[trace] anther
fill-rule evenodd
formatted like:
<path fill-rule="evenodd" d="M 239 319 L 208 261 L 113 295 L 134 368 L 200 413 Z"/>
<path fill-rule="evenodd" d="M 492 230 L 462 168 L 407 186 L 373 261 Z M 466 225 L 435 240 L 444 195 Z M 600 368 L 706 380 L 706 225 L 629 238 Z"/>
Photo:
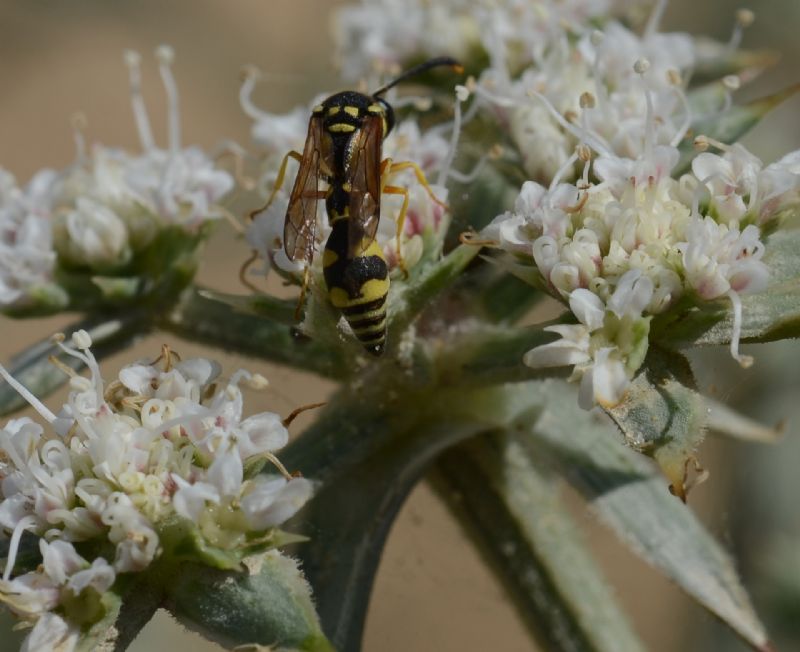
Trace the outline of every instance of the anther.
<path fill-rule="evenodd" d="M 596 105 L 596 99 L 594 95 L 590 92 L 586 91 L 580 95 L 579 102 L 581 109 L 593 109 Z"/>
<path fill-rule="evenodd" d="M 708 150 L 710 145 L 708 137 L 704 135 L 699 135 L 693 140 L 693 145 L 694 149 L 701 152 Z"/>
<path fill-rule="evenodd" d="M 640 75 L 644 75 L 648 71 L 650 67 L 650 63 L 648 59 L 644 58 L 639 58 L 641 59 L 637 59 L 633 66 L 635 72 Z"/>
<path fill-rule="evenodd" d="M 740 26 L 746 28 L 753 24 L 755 19 L 755 15 L 753 11 L 749 9 L 745 8 L 741 8 L 735 12 L 736 21 Z"/>
<path fill-rule="evenodd" d="M 683 82 L 683 78 L 679 70 L 673 69 L 669 69 L 666 74 L 667 80 L 671 85 L 676 86 L 681 86 Z"/>
<path fill-rule="evenodd" d="M 741 79 L 736 75 L 726 75 L 722 80 L 724 86 L 729 90 L 734 91 L 739 89 L 741 85 Z"/>

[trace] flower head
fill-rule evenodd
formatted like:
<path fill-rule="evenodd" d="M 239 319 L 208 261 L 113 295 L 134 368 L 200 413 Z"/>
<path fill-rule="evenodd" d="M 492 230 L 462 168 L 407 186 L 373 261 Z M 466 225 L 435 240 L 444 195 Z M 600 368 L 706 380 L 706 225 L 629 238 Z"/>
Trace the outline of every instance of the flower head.
<path fill-rule="evenodd" d="M 233 567 L 245 556 L 273 546 L 273 530 L 289 518 L 309 499 L 313 485 L 305 478 L 289 476 L 273 454 L 288 442 L 288 433 L 280 417 L 268 411 L 245 417 L 241 385 L 264 386 L 264 378 L 242 370 L 223 380 L 217 363 L 201 358 L 175 362 L 168 350 L 162 358 L 163 366 L 143 361 L 126 366 L 107 388 L 90 349 L 91 339 L 81 330 L 73 336 L 72 344 L 59 343 L 64 351 L 89 366 L 91 377 L 72 376 L 70 397 L 56 416 L 0 368 L 0 373 L 26 396 L 46 421 L 45 427 L 27 418 L 10 421 L 0 433 L 0 527 L 12 537 L 0 595 L 18 615 L 36 621 L 53 636 L 72 617 L 64 608 L 66 591 L 78 595 L 90 589 L 100 595 L 111 587 L 117 574 L 146 571 L 156 559 L 178 554 L 171 546 L 180 544 L 180 555 L 192 554 L 186 546 L 186 528 L 198 542 L 198 552 L 211 547 Z M 13 576 L 17 549 L 23 530 L 39 536 L 43 563 L 40 570 Z M 277 475 L 251 475 L 245 467 L 259 461 L 277 464 Z M 73 544 L 113 551 L 88 562 L 75 551 Z M 177 541 L 172 533 L 177 526 L 181 534 Z"/>

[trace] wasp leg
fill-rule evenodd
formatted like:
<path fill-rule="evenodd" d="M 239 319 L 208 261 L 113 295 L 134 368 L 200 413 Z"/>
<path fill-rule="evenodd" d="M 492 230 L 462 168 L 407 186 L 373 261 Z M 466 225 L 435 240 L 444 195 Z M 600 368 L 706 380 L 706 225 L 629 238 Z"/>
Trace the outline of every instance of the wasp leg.
<path fill-rule="evenodd" d="M 299 322 L 302 316 L 302 311 L 305 301 L 310 278 L 310 267 L 307 263 L 304 268 L 302 285 L 300 294 L 294 315 L 295 321 Z"/>
<path fill-rule="evenodd" d="M 403 170 L 408 169 L 412 170 L 417 180 L 426 191 L 432 200 L 445 209 L 449 209 L 447 205 L 436 197 L 424 173 L 417 163 L 411 161 L 393 162 L 389 159 L 383 162 L 388 161 L 388 175 Z M 382 165 L 382 174 L 384 170 Z"/>
<path fill-rule="evenodd" d="M 255 215 L 261 212 L 271 205 L 277 193 L 282 186 L 285 179 L 288 160 L 291 158 L 299 162 L 302 162 L 302 154 L 293 150 L 287 153 L 283 158 L 275 184 L 274 188 L 267 201 L 264 205 L 250 213 L 249 216 L 252 221 Z"/>
<path fill-rule="evenodd" d="M 403 196 L 403 203 L 397 219 L 396 242 L 396 251 L 398 259 L 398 265 L 403 273 L 404 277 L 408 278 L 408 272 L 401 250 L 401 237 L 403 232 L 409 201 L 408 188 L 397 186 L 386 185 L 382 188 L 382 192 L 386 194 L 395 194 Z"/>
<path fill-rule="evenodd" d="M 253 250 L 250 257 L 241 265 L 239 272 L 239 279 L 242 284 L 256 294 L 260 294 L 263 292 L 247 279 L 246 274 L 252 264 L 258 259 L 259 255 L 258 251 Z"/>

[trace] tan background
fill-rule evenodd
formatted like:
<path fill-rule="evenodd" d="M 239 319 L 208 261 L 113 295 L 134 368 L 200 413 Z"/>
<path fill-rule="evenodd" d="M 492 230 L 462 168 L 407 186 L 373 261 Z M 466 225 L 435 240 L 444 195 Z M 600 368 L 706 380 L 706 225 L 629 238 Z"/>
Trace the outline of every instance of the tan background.
<path fill-rule="evenodd" d="M 328 13 L 336 3 L 319 0 L 279 0 L 81 1 L 14 2 L 0 1 L 0 163 L 24 182 L 41 166 L 61 167 L 72 161 L 73 145 L 68 117 L 78 109 L 87 115 L 89 139 L 116 146 L 137 147 L 129 106 L 122 49 L 135 48 L 144 54 L 145 94 L 159 142 L 164 143 L 163 96 L 150 52 L 160 43 L 171 43 L 178 53 L 175 68 L 181 93 L 184 142 L 209 146 L 225 136 L 247 144 L 249 123 L 238 108 L 239 69 L 246 62 L 285 76 L 280 81 L 260 86 L 255 96 L 260 105 L 272 111 L 286 110 L 317 92 L 339 87 L 331 67 Z M 367 624 L 365 651 L 533 650 L 520 620 L 451 517 L 425 484 L 413 493 L 394 527 L 379 573 Z M 669 584 L 628 554 L 600 528 L 575 500 L 577 517 L 587 526 L 592 546 L 608 572 L 639 633 L 654 650 L 700 649 L 687 629 L 708 618 Z M 800 13 L 795 2 L 757 2 L 758 20 L 744 42 L 753 47 L 785 43 L 787 65 L 760 83 L 762 90 L 774 90 L 798 75 L 791 64 L 798 59 L 796 32 Z M 285 414 L 298 404 L 323 398 L 331 387 L 275 366 L 213 352 L 229 368 L 245 365 L 266 374 L 273 383 L 265 398 L 249 396 L 249 411 L 271 408 Z M 726 447 L 711 442 L 703 449 L 704 459 L 714 471 L 713 481 L 693 493 L 692 503 L 715 534 L 726 540 L 728 514 L 720 508 L 730 481 L 725 474 Z M 668 9 L 666 26 L 727 36 L 735 3 L 681 1 Z M 748 139 L 755 151 L 767 159 L 799 146 L 797 101 L 781 108 Z M 223 228 L 213 242 L 199 281 L 230 291 L 239 291 L 231 261 L 244 259 L 247 250 Z M 182 632 L 164 615 L 145 629 L 132 650 L 158 652 L 191 649 L 195 652 L 217 648 Z M 71 320 L 63 317 L 19 323 L 1 317 L 0 359 L 4 360 L 21 347 L 57 331 Z M 107 379 L 127 360 L 153 354 L 165 340 L 186 356 L 203 353 L 201 349 L 156 335 L 139 344 L 135 351 L 105 362 Z"/>

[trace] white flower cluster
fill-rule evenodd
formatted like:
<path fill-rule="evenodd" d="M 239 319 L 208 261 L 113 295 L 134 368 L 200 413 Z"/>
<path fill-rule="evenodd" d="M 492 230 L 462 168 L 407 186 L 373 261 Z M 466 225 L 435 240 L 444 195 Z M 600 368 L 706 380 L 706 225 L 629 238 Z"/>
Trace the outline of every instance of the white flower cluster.
<path fill-rule="evenodd" d="M 397 70 L 413 60 L 447 54 L 465 62 L 482 51 L 494 54 L 499 47 L 512 58 L 515 69 L 525 65 L 561 33 L 562 26 L 568 26 L 574 31 L 584 27 L 592 20 L 607 16 L 614 5 L 631 4 L 606 0 L 449 0 L 437 2 L 425 0 L 363 0 L 357 4 L 345 6 L 336 12 L 333 31 L 342 72 L 350 81 Z"/>
<path fill-rule="evenodd" d="M 240 96 L 243 111 L 255 121 L 251 131 L 253 139 L 264 154 L 261 177 L 258 184 L 264 194 L 269 195 L 274 187 L 283 156 L 290 150 L 303 152 L 312 107 L 319 103 L 319 97 L 308 107 L 299 107 L 287 114 L 271 114 L 255 106 L 251 98 L 258 74 L 251 69 L 245 77 Z M 382 156 L 396 162 L 412 161 L 418 165 L 429 181 L 437 199 L 446 202 L 448 192 L 443 183 L 451 173 L 452 155 L 455 144 L 446 140 L 439 129 L 434 128 L 424 132 L 414 120 L 406 120 L 397 124 L 383 143 Z M 428 228 L 439 234 L 448 225 L 444 204 L 434 202 L 409 168 L 388 174 L 387 185 L 408 188 L 409 200 L 402 236 L 402 252 L 406 266 L 413 266 L 422 253 L 422 235 Z M 290 166 L 282 187 L 271 204 L 255 214 L 246 234 L 247 240 L 264 262 L 263 275 L 273 266 L 281 271 L 296 274 L 302 271 L 302 263 L 289 261 L 283 249 L 284 224 L 293 177 Z M 383 195 L 381 202 L 381 218 L 376 238 L 384 250 L 390 269 L 397 264 L 397 220 L 403 200 L 399 195 Z M 318 243 L 324 242 L 330 231 L 325 215 L 324 202 L 318 202 L 316 235 Z"/>
<path fill-rule="evenodd" d="M 547 327 L 563 338 L 528 352 L 524 362 L 535 367 L 574 365 L 573 380 L 581 380 L 581 405 L 588 408 L 596 403 L 610 407 L 621 401 L 629 381 L 644 359 L 651 317 L 669 310 L 681 296 L 700 301 L 728 297 L 735 313 L 731 345 L 732 355 L 746 367 L 752 360 L 738 352 L 741 311 L 740 294 L 765 289 L 768 279 L 760 227 L 772 220 L 786 207 L 799 202 L 798 151 L 767 167 L 740 145 L 715 144 L 723 155 L 703 153 L 694 160 L 691 173 L 674 179 L 670 174 L 679 159 L 678 149 L 667 145 L 652 146 L 652 131 L 646 132 L 644 153 L 636 159 L 624 158 L 604 149 L 592 165 L 598 183 L 589 183 L 590 156 L 587 149 L 579 148 L 586 160 L 583 178 L 575 184 L 553 182 L 548 188 L 532 181 L 525 182 L 514 209 L 498 217 L 484 232 L 502 248 L 534 263 L 547 290 L 568 303 L 579 324 Z M 698 138 L 699 145 L 706 146 L 710 139 Z M 597 135 L 586 130 L 587 141 Z"/>
<path fill-rule="evenodd" d="M 168 99 L 169 146 L 161 149 L 155 145 L 140 88 L 139 54 L 126 52 L 134 114 L 143 152 L 134 154 L 96 144 L 87 152 L 80 129 L 76 127 L 78 154 L 76 163 L 59 172 L 47 170 L 38 173 L 23 192 L 10 175 L 0 169 L 0 224 L 3 252 L 0 268 L 0 307 L 18 306 L 35 300 L 36 291 L 49 281 L 57 261 L 70 268 L 89 268 L 94 271 L 113 272 L 126 266 L 135 254 L 145 248 L 162 228 L 178 226 L 193 234 L 207 221 L 219 218 L 225 213 L 218 202 L 234 187 L 233 178 L 197 147 L 181 148 L 177 89 L 171 70 L 172 50 L 162 45 L 156 52 Z"/>
<path fill-rule="evenodd" d="M 207 546 L 235 554 L 271 537 L 272 530 L 294 514 L 309 498 L 313 487 L 307 479 L 289 476 L 272 453 L 286 444 L 289 436 L 279 416 L 266 412 L 243 418 L 242 381 L 256 387 L 267 384 L 264 378 L 241 370 L 227 380 L 220 379 L 218 364 L 202 358 L 176 362 L 166 354 L 163 368 L 143 362 L 130 365 L 105 389 L 97 363 L 90 351 L 91 339 L 83 330 L 73 335 L 73 346 L 59 344 L 66 353 L 81 360 L 91 370 L 91 378 L 72 375 L 69 399 L 56 416 L 0 368 L 0 373 L 22 393 L 48 423 L 49 431 L 28 417 L 10 421 L 0 433 L 0 527 L 11 536 L 0 597 L 19 617 L 37 624 L 29 638 L 28 648 L 37 649 L 30 640 L 45 635 L 72 640 L 73 630 L 63 627 L 68 594 L 75 596 L 90 588 L 101 594 L 113 584 L 116 574 L 143 571 L 170 546 L 164 538 L 175 521 L 185 519 Z M 39 535 L 44 563 L 37 570 L 11 578 L 23 530 Z M 104 542 L 114 554 L 88 562 L 80 557 L 72 544 L 97 547 Z M 246 476 L 245 464 L 260 460 L 272 461 L 282 474 Z"/>
<path fill-rule="evenodd" d="M 19 188 L 13 176 L 0 168 L 0 306 L 20 305 L 29 297 L 45 288 L 51 281 L 56 258 L 52 245 L 52 213 L 54 202 L 54 182 L 58 175 L 53 170 L 43 170 L 34 177 L 25 189 Z"/>

